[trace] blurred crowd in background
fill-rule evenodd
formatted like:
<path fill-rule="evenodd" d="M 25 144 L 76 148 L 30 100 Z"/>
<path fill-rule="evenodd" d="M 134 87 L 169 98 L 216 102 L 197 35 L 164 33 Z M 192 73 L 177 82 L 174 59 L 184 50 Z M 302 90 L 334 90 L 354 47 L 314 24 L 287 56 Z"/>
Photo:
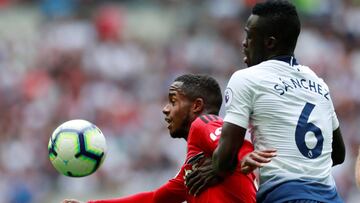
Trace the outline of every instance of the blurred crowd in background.
<path fill-rule="evenodd" d="M 115 197 L 156 188 L 176 174 L 185 157 L 185 141 L 170 139 L 161 110 L 167 100 L 168 86 L 175 77 L 183 73 L 200 73 L 213 75 L 224 88 L 233 71 L 246 67 L 242 60 L 241 43 L 244 33 L 244 24 L 256 0 L 126 0 L 111 1 L 99 0 L 0 0 L 0 203 L 47 203 L 58 202 L 65 198 L 79 198 L 83 200 Z M 354 161 L 360 141 L 360 2 L 356 0 L 294 0 L 302 19 L 302 30 L 295 53 L 299 62 L 309 66 L 328 83 L 340 122 L 347 149 L 346 163 L 334 168 L 334 174 L 339 192 L 346 202 L 352 203 L 359 202 L 360 194 L 354 183 Z M 63 122 L 77 118 L 86 119 L 96 124 L 105 134 L 109 150 L 105 162 L 95 174 L 84 178 L 68 178 L 57 173 L 48 159 L 47 145 L 52 131 Z"/>

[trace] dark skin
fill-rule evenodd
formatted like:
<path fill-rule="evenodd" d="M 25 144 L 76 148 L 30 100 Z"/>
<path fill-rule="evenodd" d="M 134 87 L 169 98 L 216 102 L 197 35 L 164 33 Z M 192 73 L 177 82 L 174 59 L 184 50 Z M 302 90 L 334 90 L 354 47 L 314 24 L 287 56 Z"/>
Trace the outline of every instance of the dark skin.
<path fill-rule="evenodd" d="M 188 135 L 191 123 L 200 115 L 208 112 L 204 108 L 204 102 L 202 98 L 197 98 L 193 101 L 189 100 L 182 90 L 181 87 L 183 83 L 175 81 L 169 88 L 168 103 L 164 107 L 162 111 L 165 116 L 165 120 L 168 124 L 168 129 L 170 134 L 172 138 L 184 138 L 186 141 Z"/>
<path fill-rule="evenodd" d="M 212 169 L 200 167 L 186 177 L 187 185 L 191 194 L 196 195 L 208 187 L 212 179 L 216 179 L 220 176 L 221 177 L 226 178 L 227 174 L 232 173 L 237 163 L 236 160 L 236 154 L 241 147 L 245 137 L 246 129 L 231 123 L 224 122 L 222 129 L 222 135 L 219 141 L 219 144 L 215 150 L 212 159 Z M 275 35 L 265 34 L 264 29 L 265 19 L 257 15 L 250 15 L 245 28 L 246 36 L 243 42 L 244 62 L 250 67 L 260 63 L 276 56 L 289 55 L 293 55 L 295 47 L 291 48 L 285 48 L 281 46 L 281 42 Z M 270 161 L 276 154 L 275 148 L 262 151 L 255 151 L 247 155 L 241 162 L 241 169 L 243 173 L 248 173 L 259 167 L 263 166 Z M 339 127 L 333 133 L 332 155 L 333 165 L 342 164 L 345 158 L 345 147 Z"/>

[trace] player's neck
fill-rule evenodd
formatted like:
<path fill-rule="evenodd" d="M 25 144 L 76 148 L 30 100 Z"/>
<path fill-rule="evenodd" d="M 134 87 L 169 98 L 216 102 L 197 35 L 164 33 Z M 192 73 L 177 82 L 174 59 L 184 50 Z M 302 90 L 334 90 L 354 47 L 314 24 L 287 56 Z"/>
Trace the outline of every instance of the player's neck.
<path fill-rule="evenodd" d="M 294 52 L 293 51 L 285 50 L 277 50 L 279 51 L 275 51 L 270 53 L 269 52 L 266 58 L 268 60 L 278 57 L 290 56 L 294 56 Z"/>

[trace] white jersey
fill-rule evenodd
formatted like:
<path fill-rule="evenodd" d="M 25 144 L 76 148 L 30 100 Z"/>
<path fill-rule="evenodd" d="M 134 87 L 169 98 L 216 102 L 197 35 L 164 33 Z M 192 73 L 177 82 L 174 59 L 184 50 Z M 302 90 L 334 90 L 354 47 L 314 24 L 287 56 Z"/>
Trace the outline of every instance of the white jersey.
<path fill-rule="evenodd" d="M 244 128 L 252 128 L 255 149 L 259 150 L 273 148 L 277 149 L 277 157 L 260 169 L 260 186 L 258 194 L 258 202 L 272 202 L 279 200 L 306 198 L 297 191 L 291 196 L 291 188 L 306 187 L 309 191 L 320 187 L 322 192 L 336 196 L 335 184 L 331 175 L 332 159 L 331 159 L 333 131 L 340 126 L 329 93 L 329 89 L 325 82 L 314 73 L 310 68 L 297 64 L 293 57 L 287 57 L 276 60 L 269 60 L 252 67 L 235 72 L 232 76 L 225 91 L 225 99 L 226 115 L 223 121 L 235 124 Z M 275 196 L 265 197 L 285 182 L 287 186 L 277 191 Z M 333 197 L 324 197 L 322 193 L 317 200 L 326 202 Z"/>

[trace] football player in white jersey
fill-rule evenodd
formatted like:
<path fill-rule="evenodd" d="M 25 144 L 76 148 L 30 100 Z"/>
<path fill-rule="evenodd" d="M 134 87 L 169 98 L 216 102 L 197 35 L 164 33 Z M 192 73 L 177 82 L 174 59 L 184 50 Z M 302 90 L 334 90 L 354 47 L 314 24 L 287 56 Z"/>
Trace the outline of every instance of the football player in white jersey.
<path fill-rule="evenodd" d="M 213 171 L 204 173 L 200 167 L 188 180 L 191 191 L 198 191 L 207 186 L 207 182 L 214 176 L 225 176 L 233 171 L 236 165 L 236 155 L 243 142 L 246 129 L 251 125 L 254 136 L 255 150 L 276 149 L 277 156 L 272 158 L 271 162 L 260 168 L 260 184 L 256 202 L 272 203 L 277 202 L 343 202 L 337 192 L 334 180 L 331 174 L 332 166 L 343 163 L 345 156 L 345 149 L 339 125 L 327 84 L 308 67 L 299 64 L 294 57 L 294 52 L 300 30 L 300 23 L 296 9 L 290 2 L 282 0 L 273 0 L 255 5 L 245 27 L 246 37 L 243 42 L 243 47 L 245 56 L 244 61 L 250 68 L 237 71 L 232 76 L 225 91 L 225 100 L 226 114 L 222 130 L 222 136 L 218 146 L 213 155 Z"/>

